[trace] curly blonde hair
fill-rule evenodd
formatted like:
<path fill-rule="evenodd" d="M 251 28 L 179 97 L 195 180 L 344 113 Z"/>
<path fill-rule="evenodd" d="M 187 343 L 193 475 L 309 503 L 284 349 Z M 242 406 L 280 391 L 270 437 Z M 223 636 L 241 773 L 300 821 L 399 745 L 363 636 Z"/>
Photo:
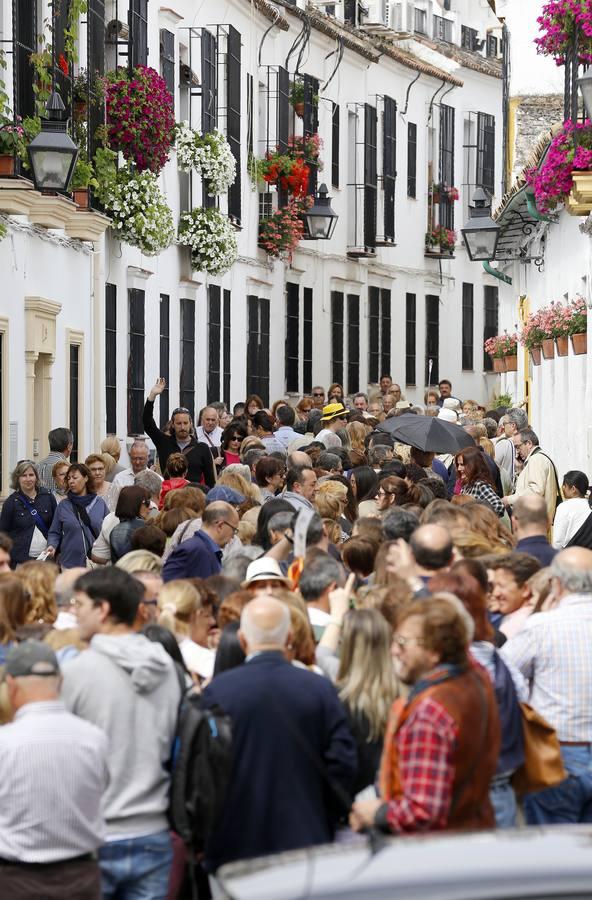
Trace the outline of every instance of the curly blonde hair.
<path fill-rule="evenodd" d="M 315 500 L 315 506 L 322 518 L 328 518 L 334 520 L 338 519 L 343 515 L 347 502 L 347 487 L 338 481 L 325 481 L 320 484 Z"/>
<path fill-rule="evenodd" d="M 25 624 L 41 623 L 52 624 L 57 620 L 57 605 L 55 597 L 55 584 L 59 571 L 58 566 L 51 562 L 31 560 L 19 566 L 15 573 L 22 583 L 29 596 L 25 618 Z"/>

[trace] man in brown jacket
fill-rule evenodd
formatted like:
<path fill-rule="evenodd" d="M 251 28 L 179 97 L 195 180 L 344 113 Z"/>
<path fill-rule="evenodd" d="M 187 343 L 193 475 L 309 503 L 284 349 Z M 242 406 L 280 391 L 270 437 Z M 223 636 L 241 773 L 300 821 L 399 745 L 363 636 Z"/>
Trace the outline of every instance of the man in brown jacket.
<path fill-rule="evenodd" d="M 356 830 L 375 825 L 394 834 L 443 830 L 494 828 L 494 817 L 489 798 L 490 781 L 495 773 L 500 743 L 500 725 L 495 695 L 487 673 L 470 661 L 468 654 L 472 625 L 466 612 L 447 595 L 435 595 L 428 599 L 415 601 L 402 610 L 392 644 L 396 670 L 400 679 L 412 687 L 405 703 L 395 702 L 387 727 L 381 766 L 381 799 L 355 802 L 349 823 Z"/>

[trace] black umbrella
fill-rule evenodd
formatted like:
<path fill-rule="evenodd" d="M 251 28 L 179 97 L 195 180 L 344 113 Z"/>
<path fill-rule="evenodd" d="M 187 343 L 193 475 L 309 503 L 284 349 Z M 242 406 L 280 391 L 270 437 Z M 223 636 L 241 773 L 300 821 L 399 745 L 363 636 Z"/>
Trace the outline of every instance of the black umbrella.
<path fill-rule="evenodd" d="M 405 414 L 388 418 L 377 427 L 377 431 L 389 434 L 397 441 L 424 451 L 440 453 L 456 453 L 475 444 L 474 439 L 461 427 L 438 418 L 429 416 L 410 414 Z"/>

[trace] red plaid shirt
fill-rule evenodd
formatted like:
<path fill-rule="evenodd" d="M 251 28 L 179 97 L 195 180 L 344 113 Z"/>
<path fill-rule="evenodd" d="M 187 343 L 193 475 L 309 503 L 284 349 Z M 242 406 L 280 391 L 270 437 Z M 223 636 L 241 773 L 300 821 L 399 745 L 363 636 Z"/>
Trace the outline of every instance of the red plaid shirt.
<path fill-rule="evenodd" d="M 447 823 L 451 803 L 455 769 L 454 761 L 458 731 L 454 719 L 442 705 L 429 696 L 419 702 L 402 726 L 396 736 L 402 796 L 389 802 L 386 813 L 387 822 L 392 831 L 399 833 L 444 829 Z"/>

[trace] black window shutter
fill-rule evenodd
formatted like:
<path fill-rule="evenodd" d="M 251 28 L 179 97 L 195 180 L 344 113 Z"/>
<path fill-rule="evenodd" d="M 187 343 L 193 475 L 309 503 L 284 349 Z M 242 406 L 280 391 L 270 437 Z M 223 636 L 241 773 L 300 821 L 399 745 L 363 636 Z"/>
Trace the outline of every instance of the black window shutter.
<path fill-rule="evenodd" d="M 129 325 L 128 339 L 128 431 L 130 435 L 143 433 L 143 425 L 142 418 L 144 403 L 145 340 L 145 291 L 136 289 L 128 289 Z"/>
<path fill-rule="evenodd" d="M 382 289 L 380 293 L 381 295 L 381 338 L 380 375 L 390 374 L 391 364 L 391 291 L 387 289 Z"/>
<path fill-rule="evenodd" d="M 230 408 L 231 368 L 231 291 L 226 288 L 223 292 L 223 396 L 222 398 L 228 409 Z"/>
<path fill-rule="evenodd" d="M 159 369 L 160 376 L 164 378 L 166 382 L 165 390 L 160 394 L 159 403 L 160 428 L 164 428 L 169 419 L 169 410 L 170 392 L 169 388 L 170 370 L 170 295 L 160 294 L 160 308 L 159 312 L 160 328 Z"/>
<path fill-rule="evenodd" d="M 368 316 L 369 338 L 369 359 L 368 363 L 370 383 L 378 383 L 379 379 L 380 357 L 380 334 L 379 330 L 380 320 L 380 291 L 378 287 L 371 286 L 368 288 L 369 310 Z"/>
<path fill-rule="evenodd" d="M 411 385 L 416 385 L 416 295 L 411 293 L 406 293 L 406 300 L 406 384 Z"/>
<path fill-rule="evenodd" d="M 455 112 L 454 108 L 441 103 L 440 112 L 440 183 L 448 187 L 454 186 Z M 446 192 L 442 190 L 440 201 L 440 225 L 450 229 L 454 229 L 454 202 L 450 201 Z"/>
<path fill-rule="evenodd" d="M 299 307 L 299 287 L 297 283 L 286 282 L 286 308 L 285 371 L 286 391 L 291 392 L 299 392 Z"/>
<path fill-rule="evenodd" d="M 115 284 L 105 283 L 105 379 L 106 401 L 106 433 L 111 434 L 117 433 L 117 288 Z"/>
<path fill-rule="evenodd" d="M 290 105 L 289 101 L 290 91 L 290 82 L 288 70 L 279 66 L 277 78 L 278 91 L 277 106 L 277 142 L 279 151 L 283 153 L 288 150 L 289 126 L 289 119 Z"/>
<path fill-rule="evenodd" d="M 364 149 L 364 244 L 366 248 L 374 248 L 376 244 L 377 202 L 377 117 L 376 108 L 366 103 L 364 109 L 364 120 L 365 124 L 364 135 L 365 144 Z"/>
<path fill-rule="evenodd" d="M 266 407 L 269 403 L 269 368 L 270 346 L 270 302 L 269 298 L 260 298 L 260 355 L 259 395 L 263 401 Z"/>
<path fill-rule="evenodd" d="M 304 101 L 303 124 L 303 131 L 304 137 L 310 137 L 318 132 L 318 103 L 319 81 L 310 75 L 304 74 Z M 317 182 L 317 167 L 312 160 L 307 160 L 310 168 L 310 173 L 308 189 L 308 193 L 312 195 L 316 192 Z"/>
<path fill-rule="evenodd" d="M 221 288 L 217 285 L 209 285 L 208 290 L 208 366 L 207 403 L 220 400 L 220 377 L 221 347 Z"/>
<path fill-rule="evenodd" d="M 484 286 L 484 331 L 483 338 L 484 342 L 490 338 L 498 334 L 499 302 L 497 286 Z M 492 371 L 493 367 L 491 358 L 488 354 L 484 352 L 483 361 L 484 371 L 488 372 Z"/>
<path fill-rule="evenodd" d="M 216 66 L 216 37 L 204 27 L 201 34 L 201 53 L 202 107 L 201 111 L 202 127 L 202 132 L 210 133 L 215 130 L 217 122 L 217 89 Z"/>
<path fill-rule="evenodd" d="M 343 292 L 335 291 L 331 291 L 331 314 L 332 336 L 332 382 L 343 384 L 344 330 L 344 296 Z"/>
<path fill-rule="evenodd" d="M 478 113 L 477 122 L 477 162 L 476 185 L 485 188 L 492 196 L 494 192 L 495 172 L 495 117 L 484 113 Z"/>
<path fill-rule="evenodd" d="M 180 381 L 180 405 L 189 409 L 191 416 L 194 417 L 195 393 L 195 303 L 192 299 L 182 298 L 180 302 L 181 324 L 181 358 Z"/>
<path fill-rule="evenodd" d="M 414 123 L 408 123 L 407 150 L 407 196 L 415 199 L 417 195 L 417 125 Z"/>
<path fill-rule="evenodd" d="M 160 52 L 161 74 L 165 81 L 168 89 L 173 97 L 175 93 L 175 37 L 173 33 L 165 29 L 160 29 Z"/>
<path fill-rule="evenodd" d="M 147 35 L 148 31 L 147 16 L 147 10 L 148 0 L 130 0 L 130 5 L 128 14 L 129 36 L 129 55 L 132 67 L 140 65 L 146 66 L 148 62 L 148 48 Z"/>
<path fill-rule="evenodd" d="M 428 387 L 439 383 L 439 297 L 435 295 L 426 295 L 426 343 L 425 366 L 425 385 Z M 431 373 L 430 375 L 430 360 L 432 364 Z"/>
<path fill-rule="evenodd" d="M 359 326 L 359 310 L 360 300 L 359 295 L 347 294 L 347 318 L 348 348 L 347 371 L 347 393 L 350 394 L 356 393 L 359 389 L 359 373 L 360 351 Z"/>
<path fill-rule="evenodd" d="M 247 348 L 247 394 L 258 393 L 258 384 L 257 378 L 258 366 L 259 321 L 259 298 L 254 295 L 248 295 L 247 300 L 248 333 Z"/>
<path fill-rule="evenodd" d="M 70 344 L 69 351 L 69 427 L 73 437 L 72 450 L 69 457 L 70 463 L 77 462 L 78 458 L 79 404 L 80 383 L 79 378 L 80 374 L 79 367 L 80 345 L 76 344 Z"/>
<path fill-rule="evenodd" d="M 34 116 L 35 112 L 35 95 L 33 91 L 34 80 L 32 76 L 32 68 L 30 62 L 30 55 L 36 51 L 37 39 L 37 2 L 21 2 L 13 0 L 13 14 L 14 68 L 13 76 L 14 82 L 14 113 L 22 118 Z"/>
<path fill-rule="evenodd" d="M 313 288 L 304 288 L 303 295 L 303 393 L 310 393 L 312 389 L 312 368 L 313 346 Z"/>
<path fill-rule="evenodd" d="M 240 222 L 241 216 L 241 35 L 233 26 L 229 26 L 227 48 L 227 139 L 232 153 L 236 162 L 236 178 L 228 193 L 228 213 L 235 221 Z"/>
<path fill-rule="evenodd" d="M 254 138 L 253 131 L 253 122 L 254 110 L 253 106 L 254 102 L 254 83 L 252 74 L 247 74 L 247 151 L 250 158 L 253 154 L 253 142 Z"/>
<path fill-rule="evenodd" d="M 396 119 L 397 107 L 396 102 L 391 98 L 385 95 L 384 100 L 383 143 L 383 178 L 384 200 L 384 236 L 387 241 L 395 241 L 395 194 L 396 172 Z"/>
<path fill-rule="evenodd" d="M 56 64 L 54 73 L 56 86 L 66 108 L 64 115 L 64 119 L 70 118 L 71 113 L 71 79 L 62 72 L 58 62 L 63 55 L 65 50 L 65 31 L 69 26 L 69 8 L 70 4 L 69 0 L 62 0 L 59 3 L 55 0 L 52 4 L 52 40 L 55 40 L 55 54 Z"/>
<path fill-rule="evenodd" d="M 103 76 L 105 71 L 105 0 L 88 0 L 87 25 L 87 76 L 89 80 L 89 89 L 91 101 L 87 106 L 88 124 L 88 155 L 91 160 L 100 144 L 100 128 L 104 123 L 104 103 L 100 102 L 100 80 Z"/>
<path fill-rule="evenodd" d="M 467 283 L 463 283 L 462 288 L 462 370 L 473 370 L 473 343 L 474 307 L 473 284 Z"/>
<path fill-rule="evenodd" d="M 332 109 L 332 145 L 331 170 L 332 186 L 339 189 L 339 148 L 340 126 L 340 109 L 339 104 L 333 102 Z"/>

